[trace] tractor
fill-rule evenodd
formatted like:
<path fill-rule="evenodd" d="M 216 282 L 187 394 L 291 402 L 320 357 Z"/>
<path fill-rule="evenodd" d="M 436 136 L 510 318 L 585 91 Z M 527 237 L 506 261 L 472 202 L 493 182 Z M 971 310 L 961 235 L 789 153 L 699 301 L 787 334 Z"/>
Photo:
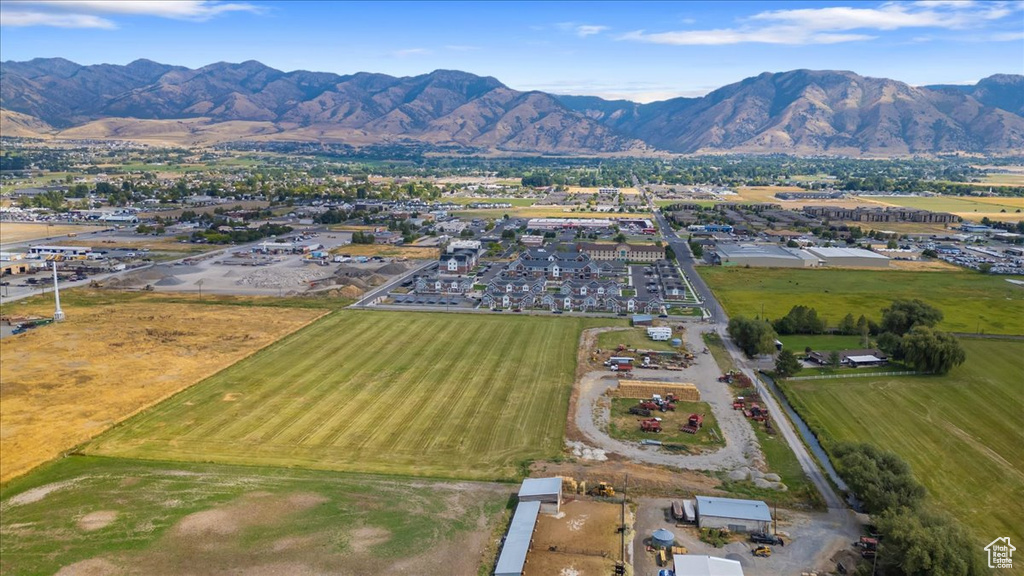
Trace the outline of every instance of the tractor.
<path fill-rule="evenodd" d="M 611 497 L 615 495 L 615 490 L 613 486 L 607 483 L 602 481 L 590 489 L 589 494 L 595 496 Z"/>
<path fill-rule="evenodd" d="M 688 423 L 680 428 L 681 431 L 691 434 L 696 434 L 701 428 L 703 424 L 704 415 L 695 413 L 689 415 Z"/>
<path fill-rule="evenodd" d="M 661 424 L 659 419 L 655 418 L 651 418 L 649 419 L 641 420 L 640 423 L 641 431 L 645 432 L 649 432 L 660 433 L 662 430 Z"/>
<path fill-rule="evenodd" d="M 629 409 L 629 414 L 641 416 L 647 418 L 651 416 L 652 412 L 650 409 L 643 408 L 642 406 L 634 406 Z"/>

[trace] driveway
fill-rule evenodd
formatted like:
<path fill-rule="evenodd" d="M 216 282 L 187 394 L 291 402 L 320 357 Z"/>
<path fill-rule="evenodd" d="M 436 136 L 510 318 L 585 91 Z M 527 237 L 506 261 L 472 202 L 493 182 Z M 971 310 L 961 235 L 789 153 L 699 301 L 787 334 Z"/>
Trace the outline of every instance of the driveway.
<path fill-rule="evenodd" d="M 579 388 L 574 423 L 591 446 L 626 457 L 637 462 L 695 470 L 731 470 L 745 466 L 756 466 L 764 461 L 752 429 L 741 413 L 731 408 L 732 399 L 726 386 L 716 381 L 721 372 L 711 355 L 699 354 L 705 348 L 701 336 L 702 326 L 695 322 L 686 324 L 685 342 L 688 349 L 696 353 L 696 362 L 683 371 L 646 370 L 642 378 L 694 383 L 700 391 L 702 400 L 709 404 L 722 432 L 726 446 L 716 451 L 699 454 L 681 455 L 669 453 L 656 446 L 645 446 L 612 438 L 603 430 L 609 418 L 609 405 L 603 394 L 609 389 L 617 385 L 617 379 L 609 371 L 594 371 L 585 374 L 577 384 Z"/>

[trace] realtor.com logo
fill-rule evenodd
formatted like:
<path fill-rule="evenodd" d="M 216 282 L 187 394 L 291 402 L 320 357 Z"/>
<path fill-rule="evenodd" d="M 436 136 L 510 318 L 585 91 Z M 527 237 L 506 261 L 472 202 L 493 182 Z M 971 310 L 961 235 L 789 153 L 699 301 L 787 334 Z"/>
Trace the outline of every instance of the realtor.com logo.
<path fill-rule="evenodd" d="M 1012 568 L 1012 555 L 1015 548 L 1010 542 L 1009 537 L 1001 537 L 990 543 L 984 548 L 988 554 L 988 568 Z"/>

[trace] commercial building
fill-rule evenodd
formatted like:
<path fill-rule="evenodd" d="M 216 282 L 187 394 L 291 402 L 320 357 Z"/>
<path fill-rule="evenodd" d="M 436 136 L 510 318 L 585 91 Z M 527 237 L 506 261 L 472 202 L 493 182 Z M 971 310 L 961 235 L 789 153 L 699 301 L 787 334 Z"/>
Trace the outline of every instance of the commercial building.
<path fill-rule="evenodd" d="M 696 496 L 696 505 L 697 519 L 699 528 L 725 528 L 733 532 L 766 532 L 772 520 L 769 506 L 763 501 L 702 496 Z"/>
<path fill-rule="evenodd" d="M 874 267 L 883 268 L 889 266 L 889 258 L 883 255 L 868 250 L 856 248 L 831 248 L 809 247 L 806 251 L 822 260 L 825 266 L 836 267 Z"/>
<path fill-rule="evenodd" d="M 88 247 L 72 246 L 39 245 L 30 247 L 28 253 L 36 256 L 43 257 L 62 256 L 68 258 L 78 258 L 83 259 L 88 257 L 92 253 L 92 248 Z"/>
<path fill-rule="evenodd" d="M 528 220 L 527 227 L 530 230 L 557 231 L 556 230 L 577 228 L 588 229 L 600 229 L 611 228 L 613 224 L 612 220 L 607 219 L 589 218 L 533 218 Z"/>
<path fill-rule="evenodd" d="M 620 243 L 616 244 L 606 243 L 578 243 L 577 250 L 590 256 L 593 260 L 604 261 L 617 261 L 654 262 L 665 258 L 665 248 L 653 245 Z"/>
<path fill-rule="evenodd" d="M 783 247 L 775 245 L 741 244 L 720 244 L 711 253 L 711 263 L 726 266 L 777 267 L 806 268 L 818 266 L 819 258 L 803 250 Z"/>

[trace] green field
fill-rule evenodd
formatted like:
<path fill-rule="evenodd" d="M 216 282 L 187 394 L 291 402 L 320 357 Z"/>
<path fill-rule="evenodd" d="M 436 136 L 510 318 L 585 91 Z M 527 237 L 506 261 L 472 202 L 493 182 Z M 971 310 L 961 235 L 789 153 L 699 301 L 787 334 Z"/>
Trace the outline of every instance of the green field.
<path fill-rule="evenodd" d="M 778 337 L 786 349 L 792 351 L 800 357 L 808 346 L 816 351 L 826 351 L 856 349 L 862 348 L 860 336 L 854 335 L 788 335 Z"/>
<path fill-rule="evenodd" d="M 654 411 L 651 416 L 662 419 L 663 432 L 657 433 L 640 431 L 639 421 L 644 417 L 629 414 L 629 409 L 638 404 L 639 400 L 630 398 L 613 398 L 610 412 L 609 435 L 614 438 L 631 441 L 639 441 L 645 439 L 657 440 L 678 446 L 697 453 L 705 449 L 711 451 L 724 447 L 724 442 L 714 414 L 706 402 L 677 402 L 675 411 L 664 412 Z M 680 427 L 686 424 L 690 414 L 694 413 L 704 414 L 705 418 L 702 428 L 695 434 L 689 434 L 681 431 Z"/>
<path fill-rule="evenodd" d="M 666 341 L 655 341 L 650 339 L 646 333 L 646 329 L 641 327 L 626 330 L 605 332 L 598 334 L 597 341 L 597 347 L 604 351 L 613 350 L 620 345 L 624 345 L 628 348 L 635 349 L 665 351 L 673 351 L 678 349 L 673 347 Z"/>
<path fill-rule="evenodd" d="M 964 339 L 968 362 L 942 377 L 917 376 L 783 382 L 783 388 L 791 402 L 827 447 L 831 440 L 870 442 L 899 454 L 911 464 L 915 476 L 928 488 L 932 504 L 961 518 L 983 544 L 999 536 L 1008 536 L 1013 540 L 1024 540 L 1024 429 L 1022 422 L 1021 384 L 1024 373 L 1024 341 Z"/>
<path fill-rule="evenodd" d="M 879 321 L 882 309 L 898 298 L 918 298 L 941 309 L 946 317 L 939 327 L 947 331 L 998 334 L 1024 334 L 1024 288 L 1007 282 L 1006 277 L 968 272 L 897 271 L 699 267 L 698 269 L 730 316 L 738 315 L 759 316 L 763 307 L 765 317 L 772 319 L 784 316 L 795 305 L 801 304 L 812 307 L 833 327 L 848 313 Z"/>
<path fill-rule="evenodd" d="M 296 574 L 405 573 L 399 565 L 415 561 L 420 575 L 475 574 L 480 563 L 488 564 L 489 538 L 508 500 L 509 486 L 473 483 L 411 482 L 383 477 L 276 468 L 174 463 L 73 456 L 51 463 L 5 486 L 0 497 L 0 574 L 52 574 L 69 565 L 68 574 Z"/>
<path fill-rule="evenodd" d="M 526 461 L 560 454 L 580 330 L 588 326 L 616 324 L 610 320 L 387 312 L 339 311 L 288 337 L 106 433 L 84 447 L 87 454 L 136 458 L 285 466 L 378 473 L 481 479 L 509 479 L 519 477 Z"/>
<path fill-rule="evenodd" d="M 465 205 L 476 203 L 508 203 L 515 207 L 526 207 L 534 205 L 539 200 L 536 198 L 497 197 L 498 196 L 477 198 L 473 197 L 444 197 L 444 201 Z"/>
<path fill-rule="evenodd" d="M 1007 213 L 1012 213 L 1019 209 L 1024 209 L 1024 199 L 1018 198 L 991 198 L 977 199 L 964 197 L 948 196 L 918 197 L 908 196 L 887 197 L 870 198 L 886 204 L 923 209 L 940 212 L 963 213 L 972 212 L 987 213 L 998 212 L 1005 209 Z"/>

